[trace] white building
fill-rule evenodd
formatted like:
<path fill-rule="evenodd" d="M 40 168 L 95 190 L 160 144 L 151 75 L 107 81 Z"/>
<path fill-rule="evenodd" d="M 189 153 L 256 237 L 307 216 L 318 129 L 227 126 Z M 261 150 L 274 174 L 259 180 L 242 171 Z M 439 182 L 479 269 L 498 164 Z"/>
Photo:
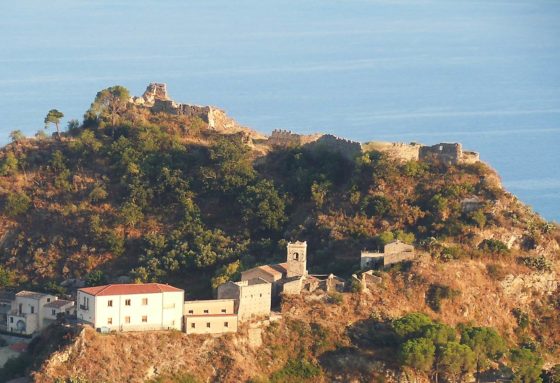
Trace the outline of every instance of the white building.
<path fill-rule="evenodd" d="M 82 288 L 78 290 L 77 299 L 77 318 L 92 325 L 96 329 L 104 328 L 117 331 L 139 331 L 169 329 L 182 330 L 182 324 L 184 297 L 184 290 L 173 287 L 169 285 L 153 283 L 145 284 L 117 284 Z"/>
<path fill-rule="evenodd" d="M 21 334 L 30 335 L 37 331 L 39 331 L 52 322 L 48 320 L 45 322 L 47 309 L 46 305 L 59 299 L 53 295 L 40 293 L 29 291 L 22 291 L 15 294 L 15 299 L 11 305 L 11 310 L 7 316 L 7 331 Z"/>

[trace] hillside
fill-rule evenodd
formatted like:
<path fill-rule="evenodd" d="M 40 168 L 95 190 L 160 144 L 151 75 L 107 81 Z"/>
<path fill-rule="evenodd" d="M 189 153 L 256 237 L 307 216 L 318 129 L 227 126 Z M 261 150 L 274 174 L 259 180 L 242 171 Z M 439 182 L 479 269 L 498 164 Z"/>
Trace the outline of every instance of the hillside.
<path fill-rule="evenodd" d="M 342 305 L 332 304 L 326 296 L 313 303 L 285 302 L 284 317 L 307 322 L 330 317 L 324 324 L 335 337 L 326 349 L 306 356 L 315 367 L 318 362 L 327 381 L 347 372 L 327 357 L 330 350 L 338 356 L 364 348 L 372 362 L 377 345 L 355 343 L 350 330 L 360 321 L 373 326 L 373 319 L 384 325 L 408 312 L 419 311 L 454 327 L 467 322 L 495 328 L 513 345 L 532 341 L 549 365 L 560 362 L 557 358 L 560 335 L 558 312 L 559 228 L 545 221 L 502 187 L 497 173 L 484 163 L 449 162 L 436 158 L 404 159 L 382 150 L 383 145 L 360 146 L 340 139 L 317 135 L 312 140 L 281 146 L 250 129 L 238 125 L 218 109 L 174 103 L 160 87 L 155 87 L 140 98 L 131 98 L 125 88 L 115 87 L 99 92 L 81 123 L 73 120 L 61 136 L 26 138 L 14 134 L 14 142 L 0 150 L 0 288 L 25 288 L 71 295 L 76 285 L 126 280 L 167 282 L 184 288 L 189 299 L 212 296 L 214 286 L 236 277 L 242 269 L 283 259 L 286 240 L 308 240 L 311 273 L 334 273 L 346 278 L 359 269 L 359 254 L 361 249 L 376 249 L 394 238 L 414 244 L 422 254 L 415 263 L 381 273 L 384 283 L 368 292 L 346 294 Z M 290 358 L 274 355 L 252 363 L 250 357 L 262 352 L 246 350 L 243 335 L 224 339 L 189 338 L 181 334 L 166 334 L 169 343 L 154 335 L 145 360 L 154 360 L 154 369 L 170 374 L 187 370 L 201 378 L 230 381 L 249 378 L 255 369 L 271 375 Z M 111 350 L 134 350 L 140 340 L 136 334 L 105 337 L 87 332 L 83 349 L 55 370 L 63 377 L 83 375 L 93 381 L 96 363 L 119 358 L 106 354 Z M 133 366 L 145 359 L 128 359 L 131 364 L 113 367 L 139 381 L 150 374 Z M 270 327 L 264 336 L 267 354 L 281 341 Z M 170 354 L 165 347 L 180 347 L 183 353 L 167 363 L 155 356 Z M 218 355 L 223 364 L 209 365 L 208 355 Z M 80 358 L 93 355 L 101 359 L 77 364 Z M 178 362 L 192 357 L 198 368 Z M 49 381 L 50 370 L 43 370 L 40 381 Z M 192 354 L 204 345 L 208 354 Z M 283 320 L 278 326 L 283 330 L 291 322 Z M 530 320 L 520 326 L 520 317 Z"/>

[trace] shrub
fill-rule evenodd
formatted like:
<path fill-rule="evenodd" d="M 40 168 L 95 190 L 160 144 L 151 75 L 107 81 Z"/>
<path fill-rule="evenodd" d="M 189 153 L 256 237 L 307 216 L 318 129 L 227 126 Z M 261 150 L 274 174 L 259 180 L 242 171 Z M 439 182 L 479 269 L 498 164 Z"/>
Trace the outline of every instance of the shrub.
<path fill-rule="evenodd" d="M 18 161 L 16 157 L 13 152 L 8 152 L 4 160 L 0 161 L 0 176 L 6 176 L 15 174 L 18 168 Z"/>
<path fill-rule="evenodd" d="M 504 255 L 509 253 L 509 250 L 506 244 L 499 240 L 493 239 L 485 239 L 479 244 L 478 248 L 481 250 L 492 253 L 493 254 L 500 255 Z"/>
<path fill-rule="evenodd" d="M 6 215 L 11 217 L 15 217 L 21 215 L 25 213 L 30 209 L 31 203 L 31 199 L 25 193 L 21 192 L 19 193 L 10 193 L 7 197 L 4 210 Z"/>
<path fill-rule="evenodd" d="M 271 375 L 271 383 L 290 382 L 300 382 L 304 379 L 308 379 L 319 376 L 321 375 L 322 371 L 320 367 L 314 363 L 302 358 L 288 360 L 284 367 Z"/>
<path fill-rule="evenodd" d="M 541 272 L 550 272 L 552 269 L 552 262 L 543 256 L 539 256 L 537 257 L 519 257 L 518 262 L 534 270 Z"/>
<path fill-rule="evenodd" d="M 439 284 L 432 284 L 429 288 L 426 297 L 426 302 L 430 308 L 438 313 L 441 309 L 441 304 L 442 300 L 453 298 L 461 293 L 452 289 L 448 286 L 443 285 Z"/>

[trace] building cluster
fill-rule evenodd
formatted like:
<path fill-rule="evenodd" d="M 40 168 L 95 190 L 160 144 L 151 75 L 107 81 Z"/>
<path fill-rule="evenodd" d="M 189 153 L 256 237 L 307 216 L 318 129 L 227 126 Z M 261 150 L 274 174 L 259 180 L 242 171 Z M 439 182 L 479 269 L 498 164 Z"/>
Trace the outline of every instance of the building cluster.
<path fill-rule="evenodd" d="M 236 332 L 241 323 L 270 316 L 273 305 L 278 302 L 282 295 L 292 295 L 319 290 L 327 292 L 344 290 L 345 281 L 333 275 L 309 275 L 307 268 L 307 242 L 297 242 L 287 244 L 286 262 L 259 266 L 242 272 L 240 281 L 230 281 L 217 287 L 217 299 L 207 300 L 185 300 L 184 290 L 165 284 L 155 283 L 131 284 L 113 284 L 78 288 L 76 302 L 60 299 L 54 295 L 25 291 L 10 295 L 0 295 L 0 331 L 28 335 L 39 331 L 63 316 L 75 315 L 78 321 L 92 326 L 101 332 L 124 331 L 173 330 L 183 331 L 189 334 L 219 334 Z M 414 248 L 399 241 L 394 241 L 385 245 L 383 253 L 361 252 L 361 268 L 384 266 L 414 258 Z M 365 277 L 376 278 L 373 274 Z"/>
<path fill-rule="evenodd" d="M 17 293 L 3 293 L 0 297 L 0 331 L 20 334 L 25 335 L 30 335 L 43 329 L 61 317 L 75 313 L 74 301 L 60 299 L 54 295 L 28 291 L 21 291 Z"/>

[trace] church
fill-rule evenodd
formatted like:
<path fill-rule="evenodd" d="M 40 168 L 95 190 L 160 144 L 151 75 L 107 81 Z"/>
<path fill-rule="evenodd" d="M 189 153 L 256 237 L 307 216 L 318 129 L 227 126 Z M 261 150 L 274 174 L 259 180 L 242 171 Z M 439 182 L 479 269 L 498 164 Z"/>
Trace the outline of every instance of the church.
<path fill-rule="evenodd" d="M 242 282 L 260 278 L 272 284 L 272 297 L 276 298 L 282 294 L 299 294 L 302 290 L 305 281 L 308 277 L 307 266 L 307 242 L 301 242 L 297 241 L 293 243 L 289 242 L 287 246 L 287 257 L 286 262 L 277 264 L 259 266 L 242 272 L 241 277 Z"/>

